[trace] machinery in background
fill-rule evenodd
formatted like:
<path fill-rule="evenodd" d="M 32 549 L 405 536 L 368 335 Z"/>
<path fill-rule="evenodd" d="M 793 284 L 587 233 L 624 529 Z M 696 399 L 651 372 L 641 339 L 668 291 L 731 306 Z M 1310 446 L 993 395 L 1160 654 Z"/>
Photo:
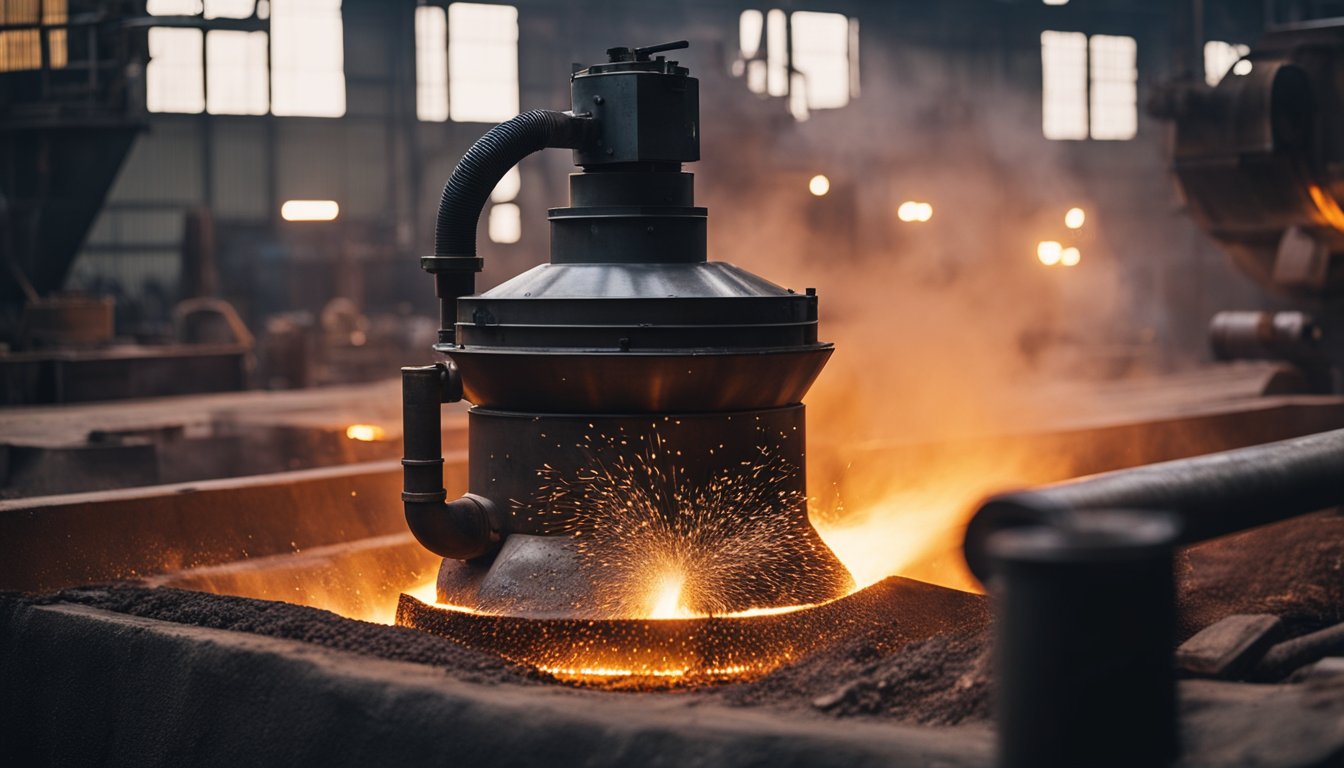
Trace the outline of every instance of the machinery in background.
<path fill-rule="evenodd" d="M 0 154 L 0 367 L 0 402 L 7 404 L 87 401 L 243 389 L 253 340 L 230 305 L 218 299 L 179 306 L 174 313 L 174 337 L 166 343 L 140 344 L 116 337 L 112 297 L 60 294 L 72 265 L 138 133 L 144 129 L 145 26 L 142 2 L 76 2 L 65 4 L 31 3 L 6 15 L 10 56 L 0 77 L 0 133 L 8 150 Z M 188 215 L 183 258 L 213 267 L 213 228 L 209 219 Z M 210 293 L 188 290 L 184 297 L 192 300 Z"/>
<path fill-rule="evenodd" d="M 1151 111 L 1175 122 L 1172 170 L 1183 192 L 1189 214 L 1229 254 L 1238 268 L 1272 293 L 1314 313 L 1221 313 L 1210 326 L 1213 345 L 1218 359 L 1278 359 L 1300 368 L 1313 391 L 1344 391 L 1340 370 L 1344 359 L 1344 175 L 1344 22 L 1311 22 L 1276 27 L 1212 89 L 1202 81 L 1170 83 L 1155 95 Z"/>

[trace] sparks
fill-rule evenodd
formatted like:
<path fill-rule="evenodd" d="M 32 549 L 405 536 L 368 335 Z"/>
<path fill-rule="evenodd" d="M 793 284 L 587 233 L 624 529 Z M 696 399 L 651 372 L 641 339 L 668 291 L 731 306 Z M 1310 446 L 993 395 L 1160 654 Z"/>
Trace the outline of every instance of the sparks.
<path fill-rule="evenodd" d="M 666 619 L 717 616 L 801 601 L 791 598 L 800 583 L 817 581 L 817 573 L 803 573 L 809 548 L 825 547 L 817 536 L 808 537 L 807 500 L 797 488 L 798 467 L 773 453 L 768 435 L 763 434 L 754 459 L 707 477 L 690 478 L 676 446 L 668 445 L 655 429 L 637 450 L 625 446 L 625 439 L 596 435 L 587 441 L 585 468 L 568 474 L 544 466 L 540 494 L 523 512 L 534 517 L 560 520 L 557 533 L 574 537 L 577 554 L 601 585 L 599 612 L 614 617 Z M 836 576 L 833 592 L 818 597 L 840 597 L 853 587 L 846 572 Z"/>

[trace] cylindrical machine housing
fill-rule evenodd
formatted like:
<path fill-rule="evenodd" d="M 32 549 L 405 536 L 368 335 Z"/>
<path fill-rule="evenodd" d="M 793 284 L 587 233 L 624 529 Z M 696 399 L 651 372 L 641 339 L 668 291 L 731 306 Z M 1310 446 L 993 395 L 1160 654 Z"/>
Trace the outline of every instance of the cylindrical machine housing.
<path fill-rule="evenodd" d="M 473 525 L 478 507 L 497 515 L 501 542 L 468 562 L 446 559 L 439 578 L 439 599 L 519 616 L 645 616 L 647 584 L 672 580 L 687 611 L 710 613 L 823 601 L 846 594 L 854 582 L 807 521 L 802 398 L 831 354 L 832 346 L 817 339 L 817 296 L 785 289 L 739 268 L 706 258 L 706 209 L 694 206 L 693 179 L 680 165 L 699 159 L 698 85 L 685 68 L 648 54 L 685 44 L 609 50 L 611 61 L 578 71 L 571 78 L 573 109 L 568 113 L 544 113 L 519 125 L 540 141 L 571 146 L 581 171 L 570 176 L 570 206 L 551 210 L 551 260 L 480 295 L 464 295 L 457 281 L 439 288 L 456 317 L 445 316 L 437 350 L 447 355 L 471 409 L 469 505 L 444 510 Z M 449 182 L 449 189 L 484 189 L 481 167 L 506 172 L 491 147 L 507 158 L 517 148 L 510 132 L 491 133 L 470 151 L 472 184 Z M 456 253 L 426 258 L 426 267 L 443 277 L 478 261 Z M 475 226 L 471 215 L 439 217 L 451 226 Z M 439 240 L 459 243 L 450 230 Z"/>

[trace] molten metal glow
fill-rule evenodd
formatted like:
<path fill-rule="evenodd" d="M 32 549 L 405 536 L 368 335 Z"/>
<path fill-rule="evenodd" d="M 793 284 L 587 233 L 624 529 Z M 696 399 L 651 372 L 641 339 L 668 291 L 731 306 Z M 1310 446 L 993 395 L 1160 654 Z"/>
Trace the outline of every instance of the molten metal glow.
<path fill-rule="evenodd" d="M 350 439 L 363 442 L 371 442 L 383 439 L 385 432 L 380 426 L 369 424 L 352 424 L 346 428 L 346 436 Z"/>
<path fill-rule="evenodd" d="M 1037 252 L 1037 259 L 1044 265 L 1049 266 L 1053 266 L 1057 264 L 1061 261 L 1063 248 L 1059 242 L 1055 241 L 1043 241 L 1038 243 Z"/>
<path fill-rule="evenodd" d="M 829 191 L 831 186 L 828 177 L 824 175 L 819 174 L 812 177 L 809 181 L 808 188 L 812 195 L 819 197 L 825 196 Z"/>
<path fill-rule="evenodd" d="M 418 600 L 429 605 L 435 605 L 437 602 L 437 579 L 432 579 L 404 591 L 405 593 Z M 455 610 L 459 608 L 454 607 Z"/>
<path fill-rule="evenodd" d="M 683 593 L 686 581 L 685 575 L 677 571 L 669 571 L 660 576 L 655 583 L 651 605 L 646 618 L 655 619 L 677 619 L 694 617 L 696 615 L 683 604 Z"/>
<path fill-rule="evenodd" d="M 663 668 L 626 668 L 540 665 L 536 669 L 564 682 L 603 686 L 618 682 L 646 680 L 655 685 L 674 682 L 689 675 L 691 670 L 685 667 Z M 758 665 L 741 664 L 697 670 L 694 675 L 698 681 L 716 681 L 738 679 L 754 676 L 775 666 L 774 664 Z"/>
<path fill-rule="evenodd" d="M 1339 231 L 1344 231 L 1344 211 L 1340 207 L 1337 201 L 1316 184 L 1310 184 L 1308 190 L 1310 195 L 1318 211 L 1328 224 Z"/>
<path fill-rule="evenodd" d="M 1078 207 L 1075 207 L 1068 210 L 1065 215 L 1064 220 L 1066 227 L 1072 230 L 1077 230 L 1083 227 L 1087 218 L 1084 210 Z"/>

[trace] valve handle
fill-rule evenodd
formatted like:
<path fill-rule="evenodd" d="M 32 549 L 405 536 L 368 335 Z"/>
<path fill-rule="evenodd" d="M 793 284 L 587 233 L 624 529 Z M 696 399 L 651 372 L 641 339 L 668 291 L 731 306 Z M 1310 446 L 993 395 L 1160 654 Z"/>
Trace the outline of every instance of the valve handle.
<path fill-rule="evenodd" d="M 627 61 L 648 61 L 651 54 L 680 49 L 689 48 L 689 41 L 685 40 L 677 41 L 639 48 L 615 47 L 607 50 L 607 54 L 611 63 Z"/>

